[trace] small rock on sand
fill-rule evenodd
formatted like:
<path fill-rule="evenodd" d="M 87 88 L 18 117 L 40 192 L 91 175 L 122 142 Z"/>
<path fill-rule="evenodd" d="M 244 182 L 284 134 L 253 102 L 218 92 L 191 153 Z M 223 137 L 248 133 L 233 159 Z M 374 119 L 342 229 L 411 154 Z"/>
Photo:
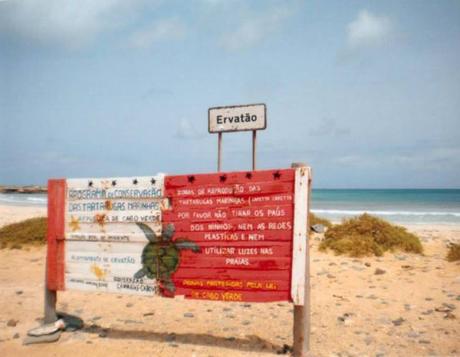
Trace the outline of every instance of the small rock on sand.
<path fill-rule="evenodd" d="M 311 228 L 314 232 L 319 233 L 324 233 L 325 229 L 324 225 L 320 224 L 314 224 L 316 225 L 312 225 Z"/>
<path fill-rule="evenodd" d="M 376 275 L 381 275 L 386 273 L 386 271 L 380 268 L 376 268 L 375 272 L 373 273 Z"/>
<path fill-rule="evenodd" d="M 26 336 L 22 343 L 25 345 L 43 343 L 54 342 L 58 340 L 60 338 L 61 334 L 61 330 L 59 330 L 55 332 L 54 333 L 40 336 Z"/>
<path fill-rule="evenodd" d="M 18 320 L 10 319 L 9 321 L 8 319 L 7 326 L 10 327 L 15 327 L 19 321 Z"/>

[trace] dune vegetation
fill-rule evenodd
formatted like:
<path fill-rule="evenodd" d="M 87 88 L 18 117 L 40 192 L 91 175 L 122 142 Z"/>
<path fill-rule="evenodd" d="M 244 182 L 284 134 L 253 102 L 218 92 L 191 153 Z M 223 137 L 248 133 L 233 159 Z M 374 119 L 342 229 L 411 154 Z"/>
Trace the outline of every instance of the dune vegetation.
<path fill-rule="evenodd" d="M 451 262 L 458 261 L 460 261 L 460 244 L 451 244 L 448 249 L 447 260 Z"/>
<path fill-rule="evenodd" d="M 32 218 L 16 223 L 10 224 L 0 228 L 0 248 L 20 249 L 27 245 L 42 245 L 46 243 L 47 221 L 46 217 L 41 217 L 37 218 Z"/>
<path fill-rule="evenodd" d="M 316 215 L 310 212 L 309 215 L 309 225 L 310 227 L 316 224 L 321 224 L 327 228 L 330 229 L 328 228 L 332 227 L 332 223 L 328 220 L 324 218 L 316 216 Z"/>
<path fill-rule="evenodd" d="M 330 227 L 326 232 L 324 238 L 319 247 L 320 251 L 332 250 L 338 255 L 348 255 L 352 257 L 373 256 L 381 256 L 387 251 L 400 251 L 412 253 L 422 254 L 423 250 L 422 244 L 417 236 L 409 232 L 403 227 L 392 224 L 382 219 L 364 213 L 363 215 L 345 220 L 340 224 Z"/>

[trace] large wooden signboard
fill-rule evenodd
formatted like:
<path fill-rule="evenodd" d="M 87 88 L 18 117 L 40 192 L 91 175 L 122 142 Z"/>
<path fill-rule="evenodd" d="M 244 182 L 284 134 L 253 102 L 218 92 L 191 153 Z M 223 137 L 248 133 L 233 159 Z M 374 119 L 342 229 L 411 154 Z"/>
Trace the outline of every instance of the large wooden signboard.
<path fill-rule="evenodd" d="M 304 302 L 306 230 L 309 168 L 294 169 L 185 175 L 121 178 L 49 180 L 49 188 L 47 285 L 50 290 L 62 290 L 71 289 L 147 295 L 157 294 L 170 297 L 183 294 L 186 298 L 231 301 L 291 301 L 300 306 Z"/>

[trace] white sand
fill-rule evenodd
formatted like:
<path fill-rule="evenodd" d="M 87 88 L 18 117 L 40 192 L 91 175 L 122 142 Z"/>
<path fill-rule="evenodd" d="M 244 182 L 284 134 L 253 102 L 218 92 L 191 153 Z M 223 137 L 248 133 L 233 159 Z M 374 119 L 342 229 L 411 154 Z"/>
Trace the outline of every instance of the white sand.
<path fill-rule="evenodd" d="M 81 316 L 87 325 L 82 331 L 63 334 L 58 342 L 44 345 L 22 346 L 22 339 L 29 329 L 37 326 L 42 315 L 45 247 L 26 250 L 0 250 L 0 355 L 6 356 L 207 356 L 273 356 L 285 344 L 292 345 L 292 305 L 288 303 L 249 304 L 214 302 L 174 299 L 95 294 L 71 291 L 58 294 L 58 309 Z M 311 347 L 316 356 L 375 356 L 380 353 L 386 356 L 460 355 L 460 263 L 450 263 L 445 260 L 447 240 L 460 240 L 460 226 L 441 226 L 422 225 L 408 227 L 422 238 L 426 256 L 403 254 L 387 254 L 381 258 L 352 259 L 318 252 L 317 247 L 319 241 L 312 237 L 311 271 L 312 319 Z M 45 209 L 20 207 L 0 206 L 1 224 L 47 213 Z M 451 313 L 455 318 L 445 318 L 446 313 L 436 311 L 444 302 L 456 308 Z M 6 326 L 10 319 L 18 320 L 16 326 Z M 384 269 L 385 273 L 381 275 L 374 274 L 376 268 Z M 398 327 L 394 322 L 400 318 L 404 320 Z M 345 314 L 349 315 L 343 322 L 338 319 Z"/>
<path fill-rule="evenodd" d="M 14 223 L 22 220 L 28 218 L 38 217 L 42 216 L 42 217 L 47 215 L 47 207 L 25 206 L 20 206 L 0 205 L 0 227 L 6 224 L 10 223 Z"/>

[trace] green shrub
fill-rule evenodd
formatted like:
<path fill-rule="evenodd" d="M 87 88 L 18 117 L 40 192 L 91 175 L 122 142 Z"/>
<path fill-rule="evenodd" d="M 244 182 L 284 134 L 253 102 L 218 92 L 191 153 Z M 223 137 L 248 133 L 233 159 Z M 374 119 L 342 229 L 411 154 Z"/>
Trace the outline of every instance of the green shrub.
<path fill-rule="evenodd" d="M 447 256 L 447 260 L 451 262 L 460 260 L 460 244 L 452 244 L 449 246 L 449 250 Z"/>
<path fill-rule="evenodd" d="M 325 238 L 321 243 L 319 249 L 323 251 L 330 249 L 334 251 L 337 255 L 344 254 L 354 257 L 369 256 L 371 255 L 380 256 L 385 252 L 398 250 L 420 254 L 424 251 L 420 241 L 417 236 L 409 232 L 403 227 L 394 225 L 379 218 L 364 213 L 363 215 L 345 220 L 341 224 L 333 226 L 326 231 Z"/>
<path fill-rule="evenodd" d="M 325 227 L 329 229 L 332 225 L 332 223 L 328 220 L 324 218 L 319 217 L 310 212 L 309 215 L 309 225 L 310 227 L 316 224 L 321 224 L 325 226 Z"/>
<path fill-rule="evenodd" d="M 0 248 L 20 249 L 25 245 L 41 245 L 46 243 L 47 221 L 46 217 L 41 217 L 37 218 L 32 218 L 16 223 L 10 224 L 0 228 L 0 241 L 1 243 Z"/>

